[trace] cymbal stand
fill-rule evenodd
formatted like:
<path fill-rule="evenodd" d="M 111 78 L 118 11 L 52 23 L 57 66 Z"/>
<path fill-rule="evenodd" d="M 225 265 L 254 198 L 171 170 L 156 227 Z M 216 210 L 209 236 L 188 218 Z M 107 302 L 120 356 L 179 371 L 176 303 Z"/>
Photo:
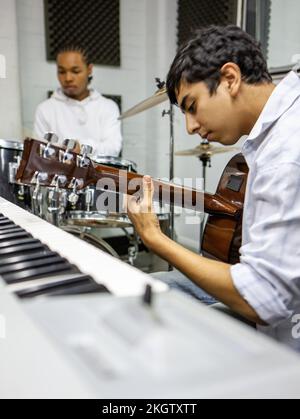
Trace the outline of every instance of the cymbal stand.
<path fill-rule="evenodd" d="M 202 166 L 203 188 L 203 192 L 207 191 L 206 190 L 206 181 L 207 171 L 207 167 L 211 167 L 211 157 L 209 153 L 205 153 L 200 156 L 199 157 L 200 162 L 201 160 Z M 200 242 L 199 249 L 201 255 L 202 247 L 202 243 L 204 230 L 205 224 L 205 216 L 204 216 L 201 222 L 200 227 Z M 202 145 L 206 145 L 208 144 L 208 140 L 203 140 Z"/>
<path fill-rule="evenodd" d="M 170 155 L 169 162 L 169 177 L 170 183 L 174 178 L 174 154 L 175 148 L 174 150 L 175 145 L 174 126 L 174 107 L 170 102 L 170 108 L 168 111 L 164 110 L 161 117 L 169 116 L 170 122 L 170 138 L 169 151 Z M 174 240 L 175 234 L 175 225 L 174 221 L 175 217 L 175 210 L 174 205 L 170 205 L 170 217 L 169 223 L 170 221 L 169 234 L 171 239 Z M 165 87 L 165 82 L 161 82 L 159 78 L 156 78 L 156 81 L 158 89 L 161 89 Z"/>

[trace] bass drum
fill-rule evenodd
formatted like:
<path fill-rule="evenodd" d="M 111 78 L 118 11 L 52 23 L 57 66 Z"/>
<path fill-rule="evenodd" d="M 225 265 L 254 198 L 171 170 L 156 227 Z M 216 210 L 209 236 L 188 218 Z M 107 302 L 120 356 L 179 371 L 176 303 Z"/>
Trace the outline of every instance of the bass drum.
<path fill-rule="evenodd" d="M 26 209 L 30 209 L 30 192 L 29 187 L 22 185 L 16 183 L 16 174 L 23 152 L 23 143 L 13 140 L 8 140 L 0 139 L 0 196 L 9 201 Z"/>
<path fill-rule="evenodd" d="M 61 229 L 81 239 L 103 251 L 118 259 L 120 259 L 120 258 L 117 252 L 103 239 L 87 232 L 79 228 L 68 226 L 61 226 Z"/>

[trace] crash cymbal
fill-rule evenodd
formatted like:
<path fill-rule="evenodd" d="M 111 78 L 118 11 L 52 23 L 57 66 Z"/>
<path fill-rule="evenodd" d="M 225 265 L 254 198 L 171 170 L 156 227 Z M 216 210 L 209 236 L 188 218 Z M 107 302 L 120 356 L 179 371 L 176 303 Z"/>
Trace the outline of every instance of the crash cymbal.
<path fill-rule="evenodd" d="M 202 143 L 204 144 L 199 144 L 196 148 L 188 150 L 184 150 L 176 152 L 174 156 L 194 156 L 199 157 L 203 156 L 212 157 L 213 155 L 230 152 L 233 151 L 239 151 L 239 148 L 235 147 L 218 147 L 213 145 L 209 143 Z"/>
<path fill-rule="evenodd" d="M 167 90 L 166 87 L 162 87 L 164 88 L 159 89 L 154 95 L 135 106 L 124 113 L 119 117 L 119 120 L 122 120 L 140 113 L 151 108 L 168 100 Z"/>

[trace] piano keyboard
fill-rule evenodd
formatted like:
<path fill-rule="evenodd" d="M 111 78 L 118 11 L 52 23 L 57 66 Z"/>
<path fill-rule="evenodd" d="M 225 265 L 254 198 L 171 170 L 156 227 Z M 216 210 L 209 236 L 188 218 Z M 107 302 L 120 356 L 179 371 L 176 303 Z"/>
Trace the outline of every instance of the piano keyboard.
<path fill-rule="evenodd" d="M 21 298 L 27 298 L 45 294 L 50 296 L 83 294 L 95 292 L 109 292 L 107 288 L 101 284 L 97 284 L 91 276 L 83 274 L 75 265 L 71 264 L 57 253 L 52 251 L 39 240 L 35 239 L 32 235 L 9 219 L 0 213 L 0 276 L 7 285 L 16 285 L 10 288 Z"/>
<path fill-rule="evenodd" d="M 146 285 L 150 284 L 155 292 L 167 291 L 167 286 L 159 281 L 155 281 L 149 276 L 101 251 L 95 247 L 69 234 L 7 201 L 0 197 L 0 280 L 2 279 L 10 291 L 17 294 L 21 298 L 27 298 L 45 294 L 53 296 L 92 293 L 110 293 L 117 296 L 132 296 L 144 294 Z"/>

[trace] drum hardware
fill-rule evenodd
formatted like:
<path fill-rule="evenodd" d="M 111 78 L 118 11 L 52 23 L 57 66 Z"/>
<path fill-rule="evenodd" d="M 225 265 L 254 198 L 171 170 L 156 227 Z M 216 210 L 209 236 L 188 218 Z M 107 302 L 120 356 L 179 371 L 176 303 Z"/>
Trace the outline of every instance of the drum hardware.
<path fill-rule="evenodd" d="M 158 78 L 154 78 L 158 89 L 154 95 L 135 106 L 131 109 L 121 115 L 119 119 L 122 120 L 135 115 L 151 108 L 168 100 L 168 96 L 167 92 L 166 83 Z M 169 178 L 171 182 L 174 178 L 174 141 L 175 143 L 174 134 L 174 107 L 170 102 L 170 108 L 168 111 L 164 110 L 161 117 L 169 116 L 170 120 L 170 127 L 169 150 L 170 154 L 169 171 Z M 171 206 L 170 215 L 170 221 L 169 234 L 170 238 L 174 240 L 174 220 L 175 210 L 173 206 Z"/>
<path fill-rule="evenodd" d="M 86 211 L 89 212 L 90 212 L 94 204 L 95 200 L 95 190 L 91 188 L 86 188 L 85 193 L 84 191 L 85 201 Z"/>
<path fill-rule="evenodd" d="M 89 232 L 92 230 L 89 228 L 80 228 L 73 226 L 67 226 L 63 225 L 59 227 L 69 233 L 74 235 L 83 240 L 89 243 L 103 251 L 109 254 L 117 259 L 121 259 L 119 255 L 104 239 L 97 237 Z"/>
<path fill-rule="evenodd" d="M 21 156 L 16 156 L 13 158 L 17 161 L 13 162 L 9 162 L 9 183 L 12 184 L 16 184 L 16 174 L 20 165 L 21 161 Z"/>
<path fill-rule="evenodd" d="M 132 236 L 124 227 L 123 229 L 122 229 L 128 239 L 129 243 L 128 252 L 128 263 L 133 266 L 134 266 L 134 263 L 138 256 L 140 240 L 135 230 L 134 231 Z"/>
<path fill-rule="evenodd" d="M 55 158 L 56 154 L 56 150 L 52 146 L 58 143 L 59 140 L 57 135 L 51 132 L 49 132 L 44 135 L 44 140 L 48 141 L 46 145 L 42 144 L 41 143 L 40 150 L 40 156 L 46 159 L 51 159 Z"/>

